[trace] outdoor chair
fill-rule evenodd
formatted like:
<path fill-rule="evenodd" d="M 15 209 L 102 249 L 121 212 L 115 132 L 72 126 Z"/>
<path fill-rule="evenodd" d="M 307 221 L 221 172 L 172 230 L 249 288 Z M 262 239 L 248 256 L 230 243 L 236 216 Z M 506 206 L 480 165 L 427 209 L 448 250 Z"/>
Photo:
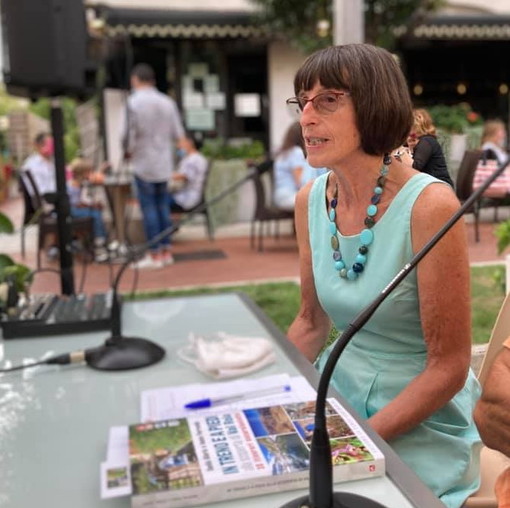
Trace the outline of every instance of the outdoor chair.
<path fill-rule="evenodd" d="M 173 212 L 171 209 L 171 213 L 183 213 L 189 215 L 193 215 L 198 213 L 204 216 L 205 224 L 207 229 L 207 233 L 210 241 L 214 241 L 214 228 L 210 209 L 207 205 L 206 193 L 209 179 L 211 172 L 211 161 L 209 161 L 202 188 L 201 198 L 198 204 L 188 209 L 181 209 L 177 212 Z"/>
<path fill-rule="evenodd" d="M 34 206 L 33 199 L 28 190 L 28 186 L 21 180 L 25 177 L 19 174 L 18 179 L 19 187 L 23 200 L 24 207 L 23 218 L 20 231 L 21 245 L 21 255 L 24 260 L 25 256 L 26 248 L 25 233 L 29 227 L 37 224 L 37 214 L 38 210 Z"/>
<path fill-rule="evenodd" d="M 252 249 L 255 248 L 255 238 L 258 237 L 258 244 L 257 248 L 259 252 L 263 251 L 263 232 L 264 225 L 274 221 L 276 227 L 274 236 L 279 237 L 279 221 L 287 219 L 294 220 L 294 211 L 283 210 L 276 207 L 272 204 L 273 164 L 273 160 L 267 160 L 258 165 L 254 174 L 253 180 L 255 189 L 255 209 L 251 224 L 250 243 Z M 258 224 L 258 232 L 257 236 L 255 229 Z"/>
<path fill-rule="evenodd" d="M 502 471 L 510 465 L 510 459 L 499 452 L 483 446 L 481 454 L 481 484 L 480 488 L 476 493 L 469 497 L 465 504 L 465 508 L 497 508 L 498 505 L 495 496 L 494 489 L 497 478 Z M 478 376 L 481 385 L 483 386 L 493 362 L 502 347 L 503 342 L 510 334 L 510 291 L 505 298 L 499 312 L 492 330 L 491 335 Z"/>
<path fill-rule="evenodd" d="M 473 184 L 475 172 L 478 164 L 483 154 L 482 150 L 465 150 L 457 175 L 456 186 L 456 194 L 460 202 L 463 203 L 470 197 L 473 192 Z M 510 197 L 485 197 L 481 196 L 465 213 L 472 213 L 474 217 L 475 239 L 476 243 L 480 241 L 479 232 L 480 213 L 482 208 L 494 208 L 494 221 L 497 221 L 497 217 L 498 206 L 510 204 Z"/>
<path fill-rule="evenodd" d="M 25 216 L 31 216 L 31 220 L 36 222 L 38 226 L 37 257 L 37 268 L 41 268 L 41 252 L 44 248 L 47 237 L 52 237 L 58 240 L 58 233 L 57 216 L 54 209 L 49 211 L 45 208 L 45 203 L 38 190 L 30 170 L 24 169 L 19 172 L 19 182 L 25 203 Z M 93 258 L 93 221 L 91 217 L 71 218 L 71 229 L 73 236 L 80 236 L 83 240 L 85 249 Z M 24 243 L 21 248 L 24 249 Z"/>

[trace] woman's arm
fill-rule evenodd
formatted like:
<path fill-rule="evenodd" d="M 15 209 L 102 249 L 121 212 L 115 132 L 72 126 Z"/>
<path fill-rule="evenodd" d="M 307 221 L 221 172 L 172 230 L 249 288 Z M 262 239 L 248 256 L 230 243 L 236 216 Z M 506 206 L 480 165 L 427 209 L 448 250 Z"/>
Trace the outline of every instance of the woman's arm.
<path fill-rule="evenodd" d="M 417 376 L 388 404 L 370 419 L 371 426 L 385 439 L 389 440 L 411 429 L 447 403 L 464 385 L 470 363 L 471 346 L 470 279 L 466 233 L 462 218 L 434 247 L 422 260 L 417 267 L 418 288 L 421 322 L 427 349 L 427 359 L 424 371 Z M 431 184 L 423 191 L 415 204 L 412 214 L 412 240 L 414 253 L 418 252 L 455 212 L 459 205 L 450 187 L 442 184 Z"/>
<path fill-rule="evenodd" d="M 510 349 L 504 347 L 494 361 L 484 385 L 482 395 L 475 408 L 474 417 L 477 426 L 483 441 L 489 448 L 495 449 L 510 457 Z"/>
<path fill-rule="evenodd" d="M 301 302 L 299 312 L 290 327 L 287 334 L 290 341 L 294 343 L 304 356 L 310 361 L 314 361 L 327 340 L 331 326 L 329 318 L 320 305 L 316 293 L 313 276 L 308 227 L 308 200 L 312 181 L 298 192 L 295 205 L 295 220 L 299 251 L 301 287 Z"/>

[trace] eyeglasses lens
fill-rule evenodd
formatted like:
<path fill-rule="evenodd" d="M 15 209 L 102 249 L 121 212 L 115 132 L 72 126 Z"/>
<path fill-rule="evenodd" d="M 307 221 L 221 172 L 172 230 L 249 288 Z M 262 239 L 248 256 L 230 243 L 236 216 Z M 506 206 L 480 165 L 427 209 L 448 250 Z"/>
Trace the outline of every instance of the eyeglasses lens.
<path fill-rule="evenodd" d="M 317 95 L 311 99 L 300 97 L 293 98 L 288 100 L 287 105 L 289 111 L 293 117 L 300 118 L 303 110 L 308 102 L 312 102 L 315 111 L 320 114 L 335 112 L 338 108 L 339 103 L 344 94 L 342 93 L 323 93 Z"/>

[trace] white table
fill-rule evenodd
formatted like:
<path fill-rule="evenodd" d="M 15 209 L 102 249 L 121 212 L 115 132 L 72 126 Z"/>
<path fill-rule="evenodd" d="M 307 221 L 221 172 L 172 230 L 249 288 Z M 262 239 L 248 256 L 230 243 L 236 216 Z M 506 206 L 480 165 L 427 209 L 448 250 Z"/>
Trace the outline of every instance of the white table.
<path fill-rule="evenodd" d="M 237 294 L 225 294 L 125 303 L 123 310 L 123 332 L 127 335 L 141 336 L 152 340 L 166 348 L 166 357 L 159 363 L 144 369 L 112 372 L 98 371 L 79 365 L 43 370 L 30 376 L 30 370 L 10 373 L 0 377 L 0 508 L 27 508 L 32 506 L 59 508 L 130 507 L 129 498 L 100 500 L 99 465 L 105 459 L 108 433 L 111 426 L 139 422 L 140 392 L 145 389 L 210 381 L 205 375 L 178 359 L 175 351 L 186 342 L 190 330 L 201 335 L 221 331 L 238 335 L 268 337 L 274 341 L 278 362 L 251 376 L 255 377 L 286 372 L 292 375 L 303 374 L 316 388 L 318 379 L 316 371 L 287 340 L 284 336 L 248 298 Z M 335 489 L 371 496 L 389 508 L 445 508 L 438 500 L 375 433 L 363 425 L 372 438 L 386 455 L 387 476 L 338 484 Z M 4 366 L 7 359 L 15 365 L 27 358 L 39 359 L 47 352 L 58 354 L 101 345 L 108 333 L 96 332 L 87 334 L 7 340 L 0 342 L 0 365 Z M 242 504 L 243 508 L 276 507 L 307 492 L 300 490 L 220 503 L 213 507 L 236 508 Z"/>

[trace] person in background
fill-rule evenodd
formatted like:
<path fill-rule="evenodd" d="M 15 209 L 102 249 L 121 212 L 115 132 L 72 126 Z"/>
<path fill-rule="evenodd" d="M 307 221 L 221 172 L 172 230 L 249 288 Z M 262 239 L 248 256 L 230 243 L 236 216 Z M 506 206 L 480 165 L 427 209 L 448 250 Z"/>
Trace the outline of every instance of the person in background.
<path fill-rule="evenodd" d="M 413 168 L 425 173 L 429 174 L 445 182 L 454 187 L 453 182 L 448 172 L 446 160 L 442 149 L 436 137 L 436 129 L 428 112 L 424 109 L 415 109 L 413 112 L 413 125 L 407 140 L 407 144 L 411 150 L 413 159 Z"/>
<path fill-rule="evenodd" d="M 484 384 L 481 397 L 475 406 L 474 418 L 482 439 L 487 447 L 497 450 L 510 458 L 510 336 L 504 343 L 502 349 L 494 361 Z M 499 475 L 496 484 L 496 492 L 499 508 L 510 508 L 510 466 Z"/>
<path fill-rule="evenodd" d="M 331 169 L 298 191 L 295 213 L 300 262 L 301 300 L 299 311 L 287 333 L 289 340 L 322 372 L 335 342 L 328 342 L 333 322 L 337 331 L 346 330 L 357 316 L 376 299 L 400 271 L 460 207 L 451 186 L 413 168 L 389 154 L 405 143 L 414 121 L 407 81 L 393 56 L 386 50 L 368 44 L 349 44 L 323 49 L 307 57 L 294 78 L 295 96 L 286 101 L 300 120 L 309 165 Z M 346 346 L 333 371 L 331 383 L 349 403 L 435 493 L 448 508 L 459 508 L 480 485 L 479 466 L 480 438 L 473 420 L 473 410 L 481 389 L 470 367 L 471 348 L 470 309 L 470 275 L 465 225 L 457 222 L 385 300 Z M 455 300 L 455 313 L 450 307 Z"/>
<path fill-rule="evenodd" d="M 174 100 L 155 89 L 155 78 L 153 69 L 148 64 L 140 63 L 135 66 L 131 73 L 131 84 L 133 92 L 128 99 L 123 141 L 125 158 L 130 160 L 133 168 L 136 190 L 142 213 L 145 233 L 148 242 L 170 227 L 170 213 L 167 186 L 173 170 L 173 154 L 175 143 L 180 143 L 185 134 L 178 108 Z M 151 253 L 131 266 L 142 269 L 156 269 L 174 263 L 168 235 L 149 247 Z"/>
<path fill-rule="evenodd" d="M 169 183 L 170 197 L 170 211 L 178 213 L 191 209 L 200 203 L 209 163 L 206 157 L 200 153 L 201 143 L 194 140 L 189 134 L 181 139 L 179 146 L 181 157 L 176 170 L 172 175 Z"/>
<path fill-rule="evenodd" d="M 34 139 L 34 151 L 23 163 L 21 168 L 30 170 L 32 176 L 37 190 L 43 201 L 44 207 L 50 210 L 54 210 L 54 205 L 51 205 L 45 201 L 45 194 L 56 192 L 56 177 L 55 166 L 53 157 L 54 151 L 54 146 L 53 137 L 49 134 L 45 132 L 39 132 Z M 54 241 L 46 250 L 46 255 L 49 260 L 54 260 L 58 258 L 59 254 L 59 249 Z M 28 190 L 29 194 L 33 193 L 29 187 Z"/>
<path fill-rule="evenodd" d="M 299 122 L 295 122 L 289 126 L 284 137 L 281 147 L 275 157 L 273 174 L 274 180 L 274 193 L 273 200 L 276 207 L 286 210 L 294 210 L 294 205 L 297 192 L 304 184 L 316 177 L 320 173 L 324 170 L 317 170 L 309 165 L 306 159 L 303 139 Z"/>
<path fill-rule="evenodd" d="M 486 160 L 497 160 L 498 164 L 502 164 L 508 160 L 508 154 L 506 150 L 507 134 L 505 124 L 500 120 L 495 119 L 493 120 L 488 120 L 484 123 L 483 134 L 482 132 L 481 148 L 483 152 L 482 158 Z"/>
<path fill-rule="evenodd" d="M 81 158 L 76 158 L 69 164 L 70 179 L 67 184 L 67 190 L 69 195 L 71 216 L 76 218 L 91 217 L 93 221 L 94 241 L 94 253 L 95 261 L 100 262 L 105 262 L 108 258 L 108 252 L 106 247 L 107 233 L 103 218 L 102 211 L 103 206 L 101 201 L 96 198 L 92 185 L 101 181 L 100 177 L 96 176 L 92 163 L 88 160 Z"/>
<path fill-rule="evenodd" d="M 34 138 L 34 153 L 29 156 L 22 164 L 22 169 L 29 169 L 32 175 L 38 191 L 42 198 L 44 194 L 56 192 L 56 181 L 55 166 L 53 158 L 54 150 L 53 138 L 50 134 L 41 132 Z"/>

